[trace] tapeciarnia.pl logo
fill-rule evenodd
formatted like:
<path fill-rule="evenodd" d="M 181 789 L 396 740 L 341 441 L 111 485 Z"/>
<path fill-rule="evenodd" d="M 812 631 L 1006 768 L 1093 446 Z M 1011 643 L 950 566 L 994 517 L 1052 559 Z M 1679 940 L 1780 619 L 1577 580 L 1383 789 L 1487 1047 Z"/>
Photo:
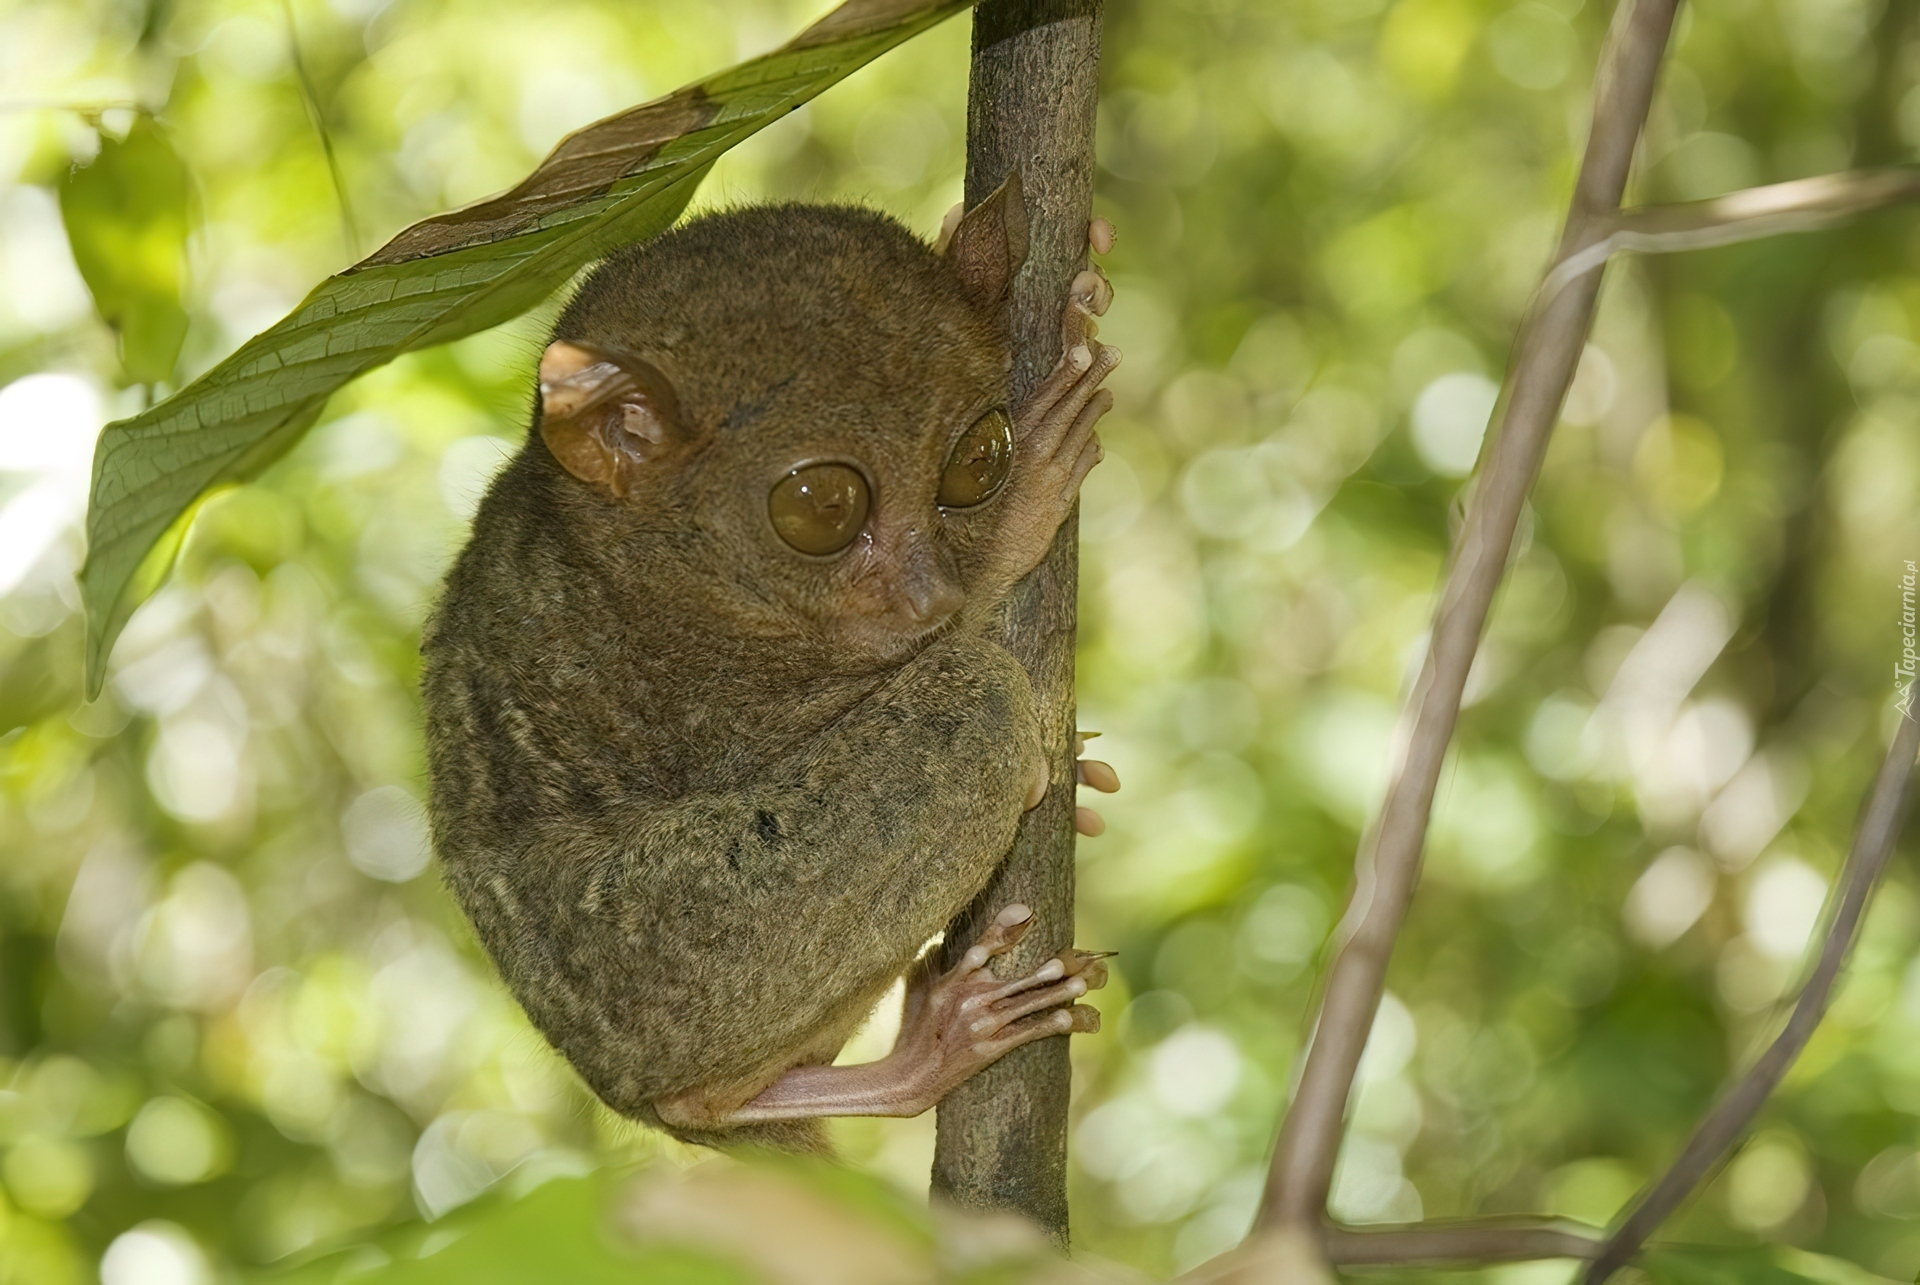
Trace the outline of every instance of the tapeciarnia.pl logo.
<path fill-rule="evenodd" d="M 1898 708 L 1904 717 L 1913 718 L 1914 684 L 1916 670 L 1916 563 L 1907 559 L 1902 580 L 1902 600 L 1901 627 L 1903 647 L 1900 659 L 1896 663 L 1895 678 Z"/>

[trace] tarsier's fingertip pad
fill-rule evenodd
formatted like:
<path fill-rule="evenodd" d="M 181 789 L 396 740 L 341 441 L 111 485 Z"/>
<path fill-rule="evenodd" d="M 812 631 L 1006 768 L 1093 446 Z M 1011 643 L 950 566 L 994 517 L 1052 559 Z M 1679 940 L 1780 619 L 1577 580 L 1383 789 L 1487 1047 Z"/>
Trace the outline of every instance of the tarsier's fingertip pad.
<path fill-rule="evenodd" d="M 1000 911 L 996 918 L 995 922 L 1001 925 L 1010 927 L 1028 921 L 1032 916 L 1031 908 L 1022 903 L 1011 903 Z"/>

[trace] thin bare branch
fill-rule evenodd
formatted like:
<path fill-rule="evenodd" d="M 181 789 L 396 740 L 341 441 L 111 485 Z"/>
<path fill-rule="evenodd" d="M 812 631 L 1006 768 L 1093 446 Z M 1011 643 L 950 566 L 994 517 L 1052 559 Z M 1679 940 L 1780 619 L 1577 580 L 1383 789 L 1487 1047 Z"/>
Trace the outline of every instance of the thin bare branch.
<path fill-rule="evenodd" d="M 1780 1035 L 1702 1122 L 1670 1169 L 1644 1196 L 1610 1238 L 1585 1275 L 1586 1285 L 1598 1285 L 1631 1259 L 1654 1229 L 1673 1213 L 1746 1128 L 1802 1050 L 1825 1013 L 1835 981 L 1854 940 L 1867 905 L 1898 837 L 1913 765 L 1920 750 L 1920 721 L 1907 711 L 1887 753 L 1868 798 L 1844 869 L 1838 897 L 1817 960 Z"/>
<path fill-rule="evenodd" d="M 1310 1228 L 1285 1223 L 1256 1233 L 1240 1246 L 1177 1278 L 1177 1285 L 1329 1285 L 1334 1279 L 1329 1266 L 1427 1265 L 1465 1265 L 1563 1258 L 1589 1261 L 1601 1252 L 1606 1242 L 1597 1229 L 1564 1220 L 1517 1218 L 1357 1228 L 1327 1225 L 1316 1237 Z"/>
<path fill-rule="evenodd" d="M 1282 1126 L 1262 1213 L 1263 1224 L 1318 1226 L 1324 1212 L 1351 1086 L 1382 992 L 1387 965 L 1416 883 L 1434 793 L 1488 610 L 1508 562 L 1514 534 L 1590 326 L 1601 274 L 1591 272 L 1534 308 L 1522 326 L 1499 425 L 1441 595 L 1422 672 L 1403 712 L 1392 781 L 1382 811 L 1358 855 L 1355 884 L 1298 1089 Z M 1595 241 L 1619 204 L 1673 22 L 1677 0 L 1623 0 L 1614 17 L 1596 79 L 1593 123 L 1557 258 L 1564 259 Z"/>
<path fill-rule="evenodd" d="M 1574 1230 L 1575 1225 L 1561 1221 L 1497 1220 L 1480 1222 L 1431 1223 L 1375 1228 L 1328 1227 L 1323 1239 L 1328 1260 L 1341 1266 L 1398 1264 L 1413 1265 L 1470 1264 L 1559 1258 L 1592 1259 L 1601 1253 L 1605 1242 L 1596 1229 Z"/>
<path fill-rule="evenodd" d="M 332 136 L 306 66 L 291 0 L 281 0 L 288 35 L 290 58 L 307 112 L 318 136 L 336 198 L 343 239 L 349 256 L 358 259 L 361 255 L 361 239 L 357 221 L 337 157 Z"/>
<path fill-rule="evenodd" d="M 1598 268 L 1618 252 L 1666 253 L 1715 247 L 1794 232 L 1818 230 L 1891 205 L 1920 199 L 1920 167 L 1907 166 L 1839 173 L 1742 190 L 1705 201 L 1647 207 L 1621 212 L 1609 221 L 1610 231 L 1602 238 L 1560 261 L 1542 284 L 1541 297 L 1550 299 L 1574 279 Z"/>

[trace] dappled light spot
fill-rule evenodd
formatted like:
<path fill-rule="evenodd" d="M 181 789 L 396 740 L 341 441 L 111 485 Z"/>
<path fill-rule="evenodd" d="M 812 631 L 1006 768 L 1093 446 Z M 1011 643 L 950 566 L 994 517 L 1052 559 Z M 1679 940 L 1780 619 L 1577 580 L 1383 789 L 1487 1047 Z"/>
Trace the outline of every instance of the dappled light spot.
<path fill-rule="evenodd" d="M 190 1235 L 176 1224 L 156 1220 L 147 1222 L 114 1238 L 100 1262 L 100 1285 L 208 1285 L 214 1278 L 204 1253 Z"/>

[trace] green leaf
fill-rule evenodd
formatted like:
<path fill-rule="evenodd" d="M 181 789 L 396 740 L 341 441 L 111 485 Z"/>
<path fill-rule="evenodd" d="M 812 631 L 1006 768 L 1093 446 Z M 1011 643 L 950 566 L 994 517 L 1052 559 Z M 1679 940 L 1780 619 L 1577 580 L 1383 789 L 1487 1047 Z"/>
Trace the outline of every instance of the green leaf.
<path fill-rule="evenodd" d="M 744 1268 L 717 1257 L 688 1249 L 622 1246 L 609 1237 L 609 1203 L 621 1184 L 603 1171 L 586 1177 L 553 1178 L 519 1196 L 505 1191 L 490 1194 L 430 1224 L 410 1224 L 385 1235 L 377 1242 L 335 1252 L 288 1270 L 260 1275 L 261 1285 L 520 1285 L 524 1282 L 554 1281 L 577 1285 L 630 1285 L 642 1281 L 670 1285 L 747 1285 L 751 1278 Z"/>
<path fill-rule="evenodd" d="M 90 164 L 70 170 L 59 187 L 60 209 L 75 261 L 102 318 L 118 334 L 125 377 L 130 383 L 155 384 L 171 379 L 189 321 L 180 301 L 190 214 L 189 173 L 157 121 L 141 114 L 123 140 L 102 134 L 101 150 Z"/>
<path fill-rule="evenodd" d="M 295 311 L 165 402 L 103 430 L 95 458 L 82 589 L 88 617 L 87 691 L 98 694 L 111 647 L 130 613 L 164 576 L 171 552 L 150 553 L 210 489 L 251 479 L 291 448 L 319 416 L 331 394 L 357 376 L 407 352 L 459 338 L 501 323 L 535 305 L 595 258 L 664 230 L 681 214 L 709 165 L 721 154 L 888 50 L 969 6 L 973 0 L 849 0 L 780 49 L 572 134 L 519 186 L 499 197 L 413 225 L 364 261 L 320 284 Z"/>

